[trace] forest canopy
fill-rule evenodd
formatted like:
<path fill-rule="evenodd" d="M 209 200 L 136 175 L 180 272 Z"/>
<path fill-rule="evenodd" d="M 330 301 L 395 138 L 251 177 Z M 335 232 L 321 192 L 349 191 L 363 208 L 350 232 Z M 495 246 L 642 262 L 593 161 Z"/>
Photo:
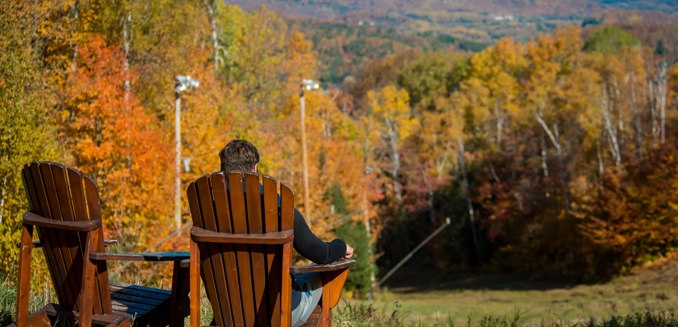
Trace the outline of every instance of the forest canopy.
<path fill-rule="evenodd" d="M 528 272 L 537 276 L 567 275 L 583 280 L 603 279 L 629 271 L 633 267 L 674 255 L 678 246 L 678 125 L 678 69 L 674 50 L 643 43 L 628 30 L 613 26 L 596 26 L 594 31 L 568 26 L 521 43 L 506 37 L 477 53 L 461 52 L 452 47 L 433 51 L 393 51 L 360 67 L 361 75 L 345 79 L 342 84 L 304 92 L 306 119 L 300 122 L 299 85 L 303 79 L 317 79 L 323 74 L 313 42 L 265 6 L 251 13 L 219 1 L 124 1 L 118 2 L 53 0 L 34 2 L 5 0 L 0 11 L 0 183 L 0 258 L 2 273 L 13 276 L 17 267 L 19 227 L 27 205 L 20 174 L 23 165 L 34 160 L 50 160 L 72 165 L 94 178 L 100 188 L 106 237 L 119 239 L 119 251 L 142 251 L 169 237 L 158 249 L 187 250 L 188 236 L 177 232 L 173 208 L 175 102 L 181 105 L 182 189 L 198 176 L 218 170 L 218 150 L 234 137 L 252 141 L 261 151 L 260 170 L 293 186 L 298 208 L 309 209 L 312 228 L 325 238 L 337 233 L 355 241 L 382 270 L 393 266 L 449 217 L 453 224 L 417 255 L 417 261 L 445 272 L 481 268 Z M 300 127 L 303 122 L 308 136 L 309 202 L 303 202 Z M 198 88 L 179 93 L 174 90 L 177 75 L 190 75 L 201 83 Z M 140 265 L 125 269 L 149 281 L 161 278 Z M 186 199 L 182 193 L 182 227 L 189 223 Z M 368 288 L 364 282 L 353 282 L 362 292 Z"/>

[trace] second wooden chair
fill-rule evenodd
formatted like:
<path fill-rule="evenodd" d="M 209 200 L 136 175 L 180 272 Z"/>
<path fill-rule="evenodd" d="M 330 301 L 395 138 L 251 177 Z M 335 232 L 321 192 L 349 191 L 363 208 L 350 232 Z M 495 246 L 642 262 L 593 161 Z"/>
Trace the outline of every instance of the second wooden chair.
<path fill-rule="evenodd" d="M 294 195 L 289 187 L 268 176 L 263 176 L 261 182 L 258 175 L 246 173 L 228 173 L 218 172 L 198 178 L 188 186 L 188 199 L 194 226 L 191 231 L 190 289 L 191 295 L 191 326 L 200 326 L 200 275 L 213 310 L 215 324 L 219 326 L 287 326 L 291 325 L 292 297 L 292 273 L 319 272 L 323 277 L 323 293 L 321 302 L 306 325 L 330 326 L 330 309 L 337 304 L 350 267 L 356 263 L 352 260 L 342 261 L 328 265 L 313 265 L 291 268 L 292 256 Z"/>
<path fill-rule="evenodd" d="M 19 266 L 16 325 L 20 327 L 29 326 L 50 326 L 58 323 L 70 326 L 77 322 L 81 326 L 99 325 L 126 326 L 132 323 L 137 326 L 183 326 L 183 319 L 188 313 L 188 270 L 180 268 L 180 261 L 189 257 L 187 252 L 128 254 L 107 253 L 104 246 L 100 201 L 96 183 L 88 176 L 73 168 L 51 162 L 33 162 L 25 165 L 22 172 L 24 183 L 29 198 L 30 210 L 24 215 L 21 236 Z M 107 266 L 107 260 L 158 261 L 174 261 L 172 291 L 109 281 Z M 37 247 L 42 248 L 45 256 L 58 302 L 47 305 L 33 315 L 28 313 L 31 272 L 32 250 Z M 39 241 L 34 241 L 34 227 L 39 235 Z"/>

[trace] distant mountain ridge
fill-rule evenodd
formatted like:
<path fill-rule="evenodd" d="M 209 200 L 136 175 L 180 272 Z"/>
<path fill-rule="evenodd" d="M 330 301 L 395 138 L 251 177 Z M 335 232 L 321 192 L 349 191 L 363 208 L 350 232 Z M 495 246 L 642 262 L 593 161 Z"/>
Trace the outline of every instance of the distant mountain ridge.
<path fill-rule="evenodd" d="M 439 33 L 475 42 L 490 43 L 500 38 L 508 36 L 521 40 L 526 40 L 540 32 L 549 32 L 561 25 L 585 25 L 594 22 L 601 23 L 605 17 L 613 17 L 604 23 L 636 23 L 653 24 L 678 23 L 678 0 L 223 0 L 229 3 L 235 4 L 250 12 L 263 5 L 289 20 L 307 20 L 321 22 L 343 23 L 356 26 L 391 28 L 400 33 L 409 34 L 427 32 Z"/>
<path fill-rule="evenodd" d="M 226 2 L 236 4 L 247 10 L 252 10 L 264 5 L 285 16 L 298 18 L 321 19 L 333 19 L 367 15 L 376 16 L 391 15 L 395 16 L 432 11 L 452 12 L 456 11 L 489 14 L 512 13 L 516 15 L 526 16 L 543 15 L 565 18 L 574 15 L 590 15 L 613 9 L 659 11 L 669 14 L 678 12 L 678 1 L 672 0 L 423 0 L 419 1 L 411 0 L 226 0 Z"/>
<path fill-rule="evenodd" d="M 569 25 L 583 26 L 589 29 L 601 24 L 618 24 L 627 29 L 639 28 L 651 36 L 640 38 L 653 46 L 661 40 L 667 46 L 675 46 L 674 37 L 670 36 L 678 25 L 678 0 L 223 0 L 227 3 L 235 4 L 248 11 L 253 11 L 263 5 L 285 18 L 294 29 L 303 31 L 306 37 L 312 40 L 321 62 L 321 81 L 339 85 L 347 76 L 357 76 L 364 64 L 387 55 L 408 50 L 432 51 L 450 48 L 463 51 L 477 51 L 501 38 L 508 37 L 524 42 L 541 33 L 549 33 L 560 26 Z"/>

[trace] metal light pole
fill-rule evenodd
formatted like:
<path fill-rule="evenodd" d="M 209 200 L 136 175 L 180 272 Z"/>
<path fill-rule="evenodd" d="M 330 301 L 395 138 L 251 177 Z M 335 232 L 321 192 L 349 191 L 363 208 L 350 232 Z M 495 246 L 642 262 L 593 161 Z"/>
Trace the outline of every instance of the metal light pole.
<path fill-rule="evenodd" d="M 310 209 L 309 190 L 307 152 L 307 146 L 305 126 L 305 103 L 304 96 L 305 90 L 319 89 L 319 84 L 310 79 L 303 79 L 303 80 L 300 86 L 300 118 L 301 132 L 302 154 L 302 174 L 304 198 L 304 216 L 310 228 L 311 222 Z"/>
<path fill-rule="evenodd" d="M 176 151 L 175 170 L 175 220 L 178 230 L 181 226 L 181 98 L 180 96 L 182 91 L 199 87 L 199 81 L 193 79 L 189 76 L 177 75 L 175 79 L 175 147 Z"/>

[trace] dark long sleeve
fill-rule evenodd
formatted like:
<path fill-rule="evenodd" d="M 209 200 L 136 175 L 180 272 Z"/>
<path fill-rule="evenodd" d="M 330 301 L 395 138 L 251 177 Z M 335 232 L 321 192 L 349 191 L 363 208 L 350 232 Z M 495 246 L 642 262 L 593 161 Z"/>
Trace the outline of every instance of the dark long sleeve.
<path fill-rule="evenodd" d="M 345 255 L 346 251 L 346 243 L 340 239 L 336 239 L 330 242 L 324 242 L 314 235 L 308 226 L 302 214 L 295 208 L 294 211 L 294 241 L 293 245 L 295 250 L 302 256 L 318 264 L 326 264 L 336 261 Z"/>

